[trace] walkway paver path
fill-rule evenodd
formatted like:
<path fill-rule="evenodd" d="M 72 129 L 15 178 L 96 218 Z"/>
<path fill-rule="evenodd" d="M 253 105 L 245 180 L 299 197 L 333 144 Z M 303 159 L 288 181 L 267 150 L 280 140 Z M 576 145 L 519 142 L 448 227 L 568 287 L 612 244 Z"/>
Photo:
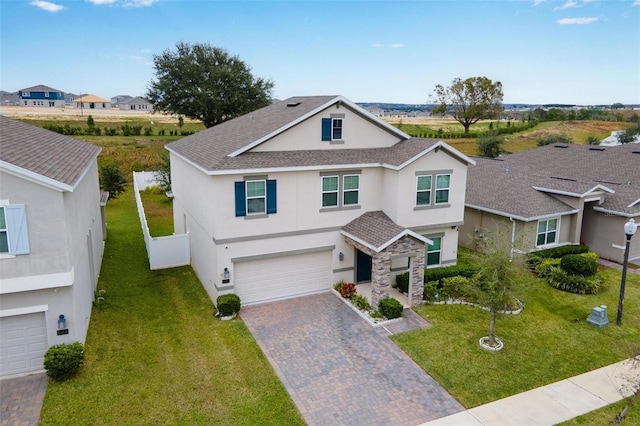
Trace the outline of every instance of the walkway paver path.
<path fill-rule="evenodd" d="M 45 373 L 40 373 L 21 377 L 0 380 L 0 417 L 2 426 L 25 426 L 29 425 L 36 426 L 39 422 L 41 409 L 46 390 L 48 378 Z"/>
<path fill-rule="evenodd" d="M 243 307 L 240 314 L 299 409 L 304 419 L 311 425 L 415 425 L 463 411 L 463 407 L 388 338 L 380 334 L 332 293 L 321 294 Z"/>

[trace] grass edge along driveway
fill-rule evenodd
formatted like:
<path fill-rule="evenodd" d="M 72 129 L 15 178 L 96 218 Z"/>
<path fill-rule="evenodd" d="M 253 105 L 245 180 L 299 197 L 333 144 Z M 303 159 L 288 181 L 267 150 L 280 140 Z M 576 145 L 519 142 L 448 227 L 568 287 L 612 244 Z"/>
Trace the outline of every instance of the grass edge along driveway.
<path fill-rule="evenodd" d="M 75 378 L 61 384 L 50 379 L 42 410 L 41 424 L 150 424 L 295 425 L 304 423 L 297 409 L 242 320 L 221 321 L 213 317 L 213 304 L 190 267 L 184 267 L 150 272 L 131 188 L 115 200 L 110 200 L 107 209 L 108 235 L 98 288 L 104 291 L 104 301 L 94 306 L 85 347 L 85 364 Z"/>

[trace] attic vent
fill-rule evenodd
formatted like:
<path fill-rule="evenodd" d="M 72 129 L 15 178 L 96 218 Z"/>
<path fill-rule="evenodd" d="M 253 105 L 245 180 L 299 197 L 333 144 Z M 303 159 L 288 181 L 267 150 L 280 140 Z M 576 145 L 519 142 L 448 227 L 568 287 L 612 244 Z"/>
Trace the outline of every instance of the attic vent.
<path fill-rule="evenodd" d="M 551 176 L 552 179 L 556 179 L 566 181 L 576 182 L 576 180 L 571 178 L 567 178 L 554 176 Z"/>
<path fill-rule="evenodd" d="M 558 144 L 554 145 L 554 147 L 559 148 L 566 148 L 564 149 L 568 148 L 568 144 Z"/>
<path fill-rule="evenodd" d="M 295 107 L 301 104 L 301 102 L 291 102 L 286 104 L 287 107 Z"/>
<path fill-rule="evenodd" d="M 640 154 L 640 151 L 632 151 L 633 154 Z"/>
<path fill-rule="evenodd" d="M 602 147 L 592 147 L 588 149 L 591 151 L 603 151 L 606 149 Z"/>

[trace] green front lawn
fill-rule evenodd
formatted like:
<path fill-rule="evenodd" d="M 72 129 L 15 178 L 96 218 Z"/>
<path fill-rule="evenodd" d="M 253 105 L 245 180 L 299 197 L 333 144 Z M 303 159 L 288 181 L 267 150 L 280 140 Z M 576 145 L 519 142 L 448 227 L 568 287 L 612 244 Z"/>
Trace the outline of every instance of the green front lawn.
<path fill-rule="evenodd" d="M 628 274 L 622 327 L 615 326 L 621 272 L 614 269 L 604 270 L 606 281 L 605 289 L 598 295 L 575 295 L 554 289 L 544 281 L 528 273 L 523 273 L 518 294 L 527 305 L 520 315 L 502 317 L 497 321 L 496 334 L 505 341 L 505 349 L 495 354 L 479 348 L 478 339 L 488 334 L 489 314 L 477 308 L 461 305 L 424 305 L 415 310 L 433 324 L 432 328 L 416 330 L 393 336 L 393 340 L 426 371 L 468 409 L 473 407 L 538 387 L 614 363 L 633 356 L 632 348 L 640 343 L 640 275 Z M 603 304 L 608 306 L 610 325 L 601 329 L 585 322 L 592 308 Z"/>
<path fill-rule="evenodd" d="M 297 409 L 242 320 L 221 321 L 213 316 L 213 305 L 190 267 L 150 272 L 131 188 L 118 199 L 109 201 L 107 208 L 108 236 L 98 289 L 104 290 L 104 301 L 94 307 L 85 348 L 86 361 L 78 376 L 66 382 L 49 381 L 41 416 L 41 424 L 87 425 L 112 424 L 213 424 L 225 425 L 304 424 Z"/>

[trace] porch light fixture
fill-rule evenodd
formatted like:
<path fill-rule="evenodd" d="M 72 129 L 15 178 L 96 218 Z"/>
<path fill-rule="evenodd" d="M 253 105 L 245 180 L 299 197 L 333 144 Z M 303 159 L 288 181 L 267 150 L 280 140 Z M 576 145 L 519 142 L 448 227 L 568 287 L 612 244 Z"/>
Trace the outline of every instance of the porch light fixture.
<path fill-rule="evenodd" d="M 59 331 L 67 328 L 66 324 L 66 320 L 64 315 L 62 314 L 60 314 L 57 322 Z"/>
<path fill-rule="evenodd" d="M 342 261 L 344 260 L 344 254 L 343 252 L 339 252 L 339 260 Z"/>
<path fill-rule="evenodd" d="M 230 281 L 230 272 L 226 266 L 223 271 L 223 283 L 229 283 Z"/>
<path fill-rule="evenodd" d="M 624 226 L 624 232 L 626 236 L 626 241 L 623 265 L 621 283 L 620 291 L 617 314 L 616 325 L 620 326 L 622 321 L 623 309 L 623 305 L 627 271 L 628 265 L 628 261 L 630 246 L 630 241 L 632 237 L 636 232 L 638 227 L 635 223 L 634 219 L 632 217 Z"/>

